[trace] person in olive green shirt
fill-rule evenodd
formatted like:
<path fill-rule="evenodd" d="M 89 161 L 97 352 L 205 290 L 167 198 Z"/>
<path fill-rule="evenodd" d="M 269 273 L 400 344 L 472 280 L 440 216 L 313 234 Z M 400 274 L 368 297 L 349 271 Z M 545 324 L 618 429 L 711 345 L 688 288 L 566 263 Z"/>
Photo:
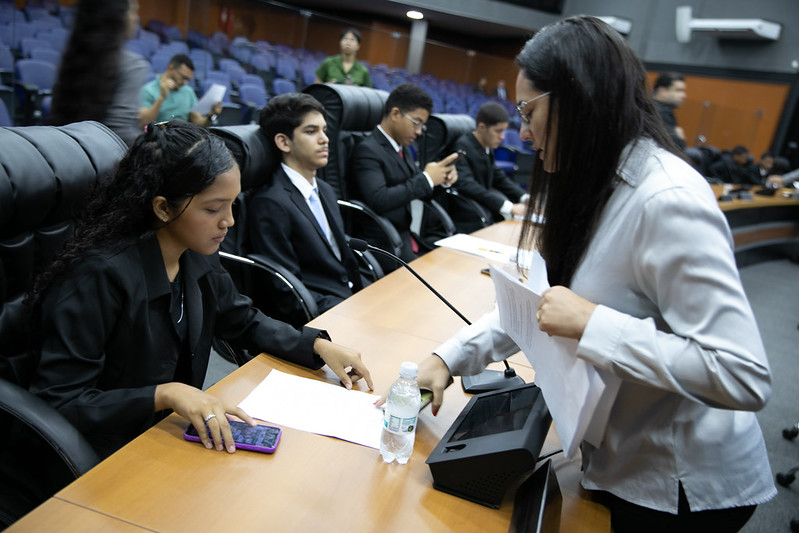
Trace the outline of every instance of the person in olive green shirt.
<path fill-rule="evenodd" d="M 326 58 L 316 70 L 316 83 L 344 83 L 350 85 L 356 85 L 368 87 L 372 87 L 368 69 L 355 58 L 360 47 L 361 35 L 359 31 L 353 28 L 348 28 L 341 32 L 340 46 L 341 54 Z"/>

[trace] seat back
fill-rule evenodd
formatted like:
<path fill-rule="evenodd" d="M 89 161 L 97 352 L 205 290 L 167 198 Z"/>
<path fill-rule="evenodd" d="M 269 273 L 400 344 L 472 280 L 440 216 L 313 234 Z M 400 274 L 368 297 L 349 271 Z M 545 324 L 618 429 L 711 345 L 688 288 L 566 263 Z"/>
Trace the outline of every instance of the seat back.
<path fill-rule="evenodd" d="M 452 152 L 455 141 L 463 134 L 473 131 L 476 127 L 475 119 L 465 114 L 434 114 L 428 119 L 426 132 L 417 143 L 419 147 L 419 159 L 422 166 L 430 162 L 436 161 Z"/>
<path fill-rule="evenodd" d="M 56 79 L 56 68 L 52 63 L 45 61 L 33 59 L 24 59 L 18 61 L 16 65 L 18 76 L 21 82 L 35 84 L 39 91 L 51 91 Z"/>
<path fill-rule="evenodd" d="M 340 199 L 349 199 L 348 175 L 350 170 L 350 160 L 357 142 L 372 131 L 382 118 L 384 106 L 388 96 L 387 92 L 377 89 L 339 84 L 313 84 L 302 90 L 318 100 L 325 108 L 327 115 L 327 134 L 331 148 L 327 166 L 319 171 L 317 175 L 331 185 Z"/>
<path fill-rule="evenodd" d="M 97 463 L 97 456 L 86 441 L 59 413 L 26 390 L 36 361 L 28 352 L 27 318 L 21 300 L 29 287 L 33 276 L 50 262 L 72 230 L 72 221 L 85 204 L 87 194 L 96 183 L 112 173 L 128 147 L 109 128 L 96 122 L 81 122 L 59 127 L 44 126 L 0 128 L 0 340 L 0 423 L 6 430 L 0 449 L 0 523 L 10 523 Z"/>

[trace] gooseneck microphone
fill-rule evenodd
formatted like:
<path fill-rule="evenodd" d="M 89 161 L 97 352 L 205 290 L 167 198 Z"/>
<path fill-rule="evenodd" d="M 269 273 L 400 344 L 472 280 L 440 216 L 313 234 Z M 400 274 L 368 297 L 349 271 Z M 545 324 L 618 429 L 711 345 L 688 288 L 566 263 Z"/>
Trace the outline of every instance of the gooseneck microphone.
<path fill-rule="evenodd" d="M 524 384 L 523 380 L 517 376 L 515 370 L 508 364 L 507 360 L 503 360 L 505 367 L 504 372 L 486 370 L 482 373 L 475 376 L 462 376 L 462 385 L 465 392 L 473 393 L 484 392 Z M 361 239 L 351 238 L 348 243 L 349 247 L 356 251 L 363 252 L 368 250 L 389 257 L 400 264 L 406 269 L 468 325 L 472 325 L 470 321 L 445 298 L 415 271 L 406 261 L 389 251 L 373 246 Z"/>

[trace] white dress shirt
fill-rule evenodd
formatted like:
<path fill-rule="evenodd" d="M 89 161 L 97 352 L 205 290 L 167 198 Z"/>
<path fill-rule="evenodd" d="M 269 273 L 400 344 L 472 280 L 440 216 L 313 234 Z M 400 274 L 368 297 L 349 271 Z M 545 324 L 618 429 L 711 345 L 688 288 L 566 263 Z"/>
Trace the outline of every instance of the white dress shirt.
<path fill-rule="evenodd" d="M 298 172 L 285 164 L 281 163 L 283 169 L 291 182 L 298 190 L 305 200 L 309 208 L 316 218 L 315 208 L 311 203 L 311 195 L 315 194 L 320 207 L 322 207 L 321 200 L 318 191 L 316 177 L 310 182 Z M 327 240 L 331 247 L 333 252 L 337 259 L 341 260 L 341 253 L 337 242 L 331 230 L 329 221 L 325 213 L 324 221 L 317 219 Z"/>
<path fill-rule="evenodd" d="M 729 227 L 707 182 L 686 163 L 646 139 L 625 150 L 618 183 L 603 213 L 596 232 L 570 286 L 575 293 L 599 305 L 593 313 L 578 344 L 577 356 L 623 379 L 601 446 L 597 448 L 583 442 L 583 487 L 611 492 L 624 500 L 656 510 L 677 514 L 678 484 L 682 484 L 692 511 L 761 504 L 777 494 L 762 435 L 754 412 L 764 406 L 771 394 L 770 369 L 755 320 L 739 279 Z M 478 373 L 489 360 L 500 360 L 519 350 L 500 327 L 496 310 L 454 336 L 435 351 L 455 374 Z"/>

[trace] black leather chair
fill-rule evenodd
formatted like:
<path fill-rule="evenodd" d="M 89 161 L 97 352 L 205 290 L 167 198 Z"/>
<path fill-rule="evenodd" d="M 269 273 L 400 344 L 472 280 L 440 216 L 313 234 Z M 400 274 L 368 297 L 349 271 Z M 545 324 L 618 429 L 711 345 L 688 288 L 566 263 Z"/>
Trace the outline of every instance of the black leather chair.
<path fill-rule="evenodd" d="M 458 194 L 457 184 L 453 187 L 436 190 L 435 200 L 447 213 L 453 224 L 452 228 L 446 227 L 446 222 L 442 223 L 440 217 L 427 216 L 423 218 L 420 234 L 421 240 L 432 241 L 450 235 L 455 232 L 468 233 L 489 225 L 493 222 L 493 217 L 487 209 L 472 199 Z M 423 156 L 422 164 L 439 160 L 455 151 L 455 143 L 463 134 L 473 131 L 476 127 L 475 120 L 471 116 L 462 114 L 433 114 L 428 121 L 427 130 L 420 143 Z"/>
<path fill-rule="evenodd" d="M 37 360 L 29 351 L 27 319 L 21 303 L 34 274 L 50 262 L 72 230 L 73 219 L 83 206 L 88 192 L 98 181 L 111 174 L 128 147 L 104 125 L 93 122 L 84 122 L 61 127 L 38 126 L 34 127 L 0 128 L 0 297 L 0 423 L 6 430 L 0 448 L 0 523 L 9 524 L 69 482 L 89 470 L 97 461 L 97 456 L 81 434 L 54 409 L 26 390 Z"/>

